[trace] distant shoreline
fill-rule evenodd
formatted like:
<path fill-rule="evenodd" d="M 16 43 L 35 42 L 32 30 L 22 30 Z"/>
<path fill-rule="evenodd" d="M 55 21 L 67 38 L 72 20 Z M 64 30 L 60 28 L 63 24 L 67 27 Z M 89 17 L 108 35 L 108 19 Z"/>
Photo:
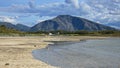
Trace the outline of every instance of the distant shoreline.
<path fill-rule="evenodd" d="M 89 38 L 77 40 L 72 41 L 68 40 L 64 41 L 60 40 L 61 41 L 44 41 L 44 42 L 48 42 L 49 43 L 50 42 L 50 44 L 48 44 L 45 48 L 49 48 L 47 47 L 52 46 L 63 45 L 67 45 L 77 43 L 86 42 L 88 40 L 96 40 L 94 39 L 99 40 L 112 38 L 118 38 L 116 37 L 100 37 L 96 38 Z M 94 36 L 93 35 L 93 37 L 94 37 Z"/>

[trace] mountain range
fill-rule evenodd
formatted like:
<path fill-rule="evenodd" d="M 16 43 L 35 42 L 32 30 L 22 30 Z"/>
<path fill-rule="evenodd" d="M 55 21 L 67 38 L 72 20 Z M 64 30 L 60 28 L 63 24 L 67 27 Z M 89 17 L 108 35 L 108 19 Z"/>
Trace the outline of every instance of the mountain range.
<path fill-rule="evenodd" d="M 41 31 L 55 31 L 59 30 L 68 31 L 76 31 L 80 30 L 93 31 L 108 30 L 116 30 L 116 29 L 111 27 L 100 24 L 86 19 L 78 17 L 67 15 L 60 15 L 52 19 L 41 22 L 40 22 L 32 27 L 29 27 L 22 24 L 16 24 L 16 25 L 6 22 L 0 22 L 0 25 L 4 25 L 8 28 L 12 28 L 20 31 L 26 31 L 24 32 L 28 31 L 32 32 Z"/>
<path fill-rule="evenodd" d="M 11 23 L 5 22 L 0 22 L 0 25 L 4 25 L 8 28 L 16 29 L 17 30 L 27 32 L 25 31 L 29 31 L 30 27 L 26 26 L 22 24 L 17 24 L 15 25 Z"/>

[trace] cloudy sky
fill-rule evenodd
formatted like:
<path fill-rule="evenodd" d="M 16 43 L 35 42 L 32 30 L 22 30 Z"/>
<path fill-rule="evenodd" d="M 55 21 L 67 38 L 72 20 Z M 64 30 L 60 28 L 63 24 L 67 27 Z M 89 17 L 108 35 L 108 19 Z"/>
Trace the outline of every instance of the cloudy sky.
<path fill-rule="evenodd" d="M 50 19 L 58 15 L 71 15 L 86 18 L 93 21 L 104 24 L 115 23 L 116 23 L 120 24 L 120 0 L 0 0 L 0 21 L 9 22 L 15 24 L 19 23 L 27 25 L 32 26 L 37 23 L 45 20 Z"/>

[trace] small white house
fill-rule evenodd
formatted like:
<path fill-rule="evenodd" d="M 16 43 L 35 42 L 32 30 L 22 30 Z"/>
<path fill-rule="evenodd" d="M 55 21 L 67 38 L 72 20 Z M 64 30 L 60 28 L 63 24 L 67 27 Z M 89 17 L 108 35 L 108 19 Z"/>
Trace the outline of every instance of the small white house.
<path fill-rule="evenodd" d="M 60 32 L 56 33 L 59 35 L 60 35 Z"/>
<path fill-rule="evenodd" d="M 49 36 L 52 36 L 54 34 L 50 33 L 49 32 Z"/>

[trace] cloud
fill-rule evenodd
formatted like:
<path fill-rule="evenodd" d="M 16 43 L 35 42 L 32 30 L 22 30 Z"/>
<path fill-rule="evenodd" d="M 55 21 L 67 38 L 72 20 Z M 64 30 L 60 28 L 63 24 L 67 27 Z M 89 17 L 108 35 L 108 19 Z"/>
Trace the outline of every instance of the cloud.
<path fill-rule="evenodd" d="M 65 0 L 66 3 L 71 4 L 76 8 L 77 8 L 81 7 L 79 5 L 79 1 L 77 0 Z"/>
<path fill-rule="evenodd" d="M 35 21 L 38 23 L 39 23 L 46 20 L 54 18 L 55 17 L 47 16 L 41 16 L 43 17 L 39 17 L 39 19 Z"/>
<path fill-rule="evenodd" d="M 82 1 L 76 0 L 65 0 L 65 3 L 53 3 L 41 5 L 36 5 L 34 1 L 35 0 L 30 0 L 30 2 L 24 5 L 17 5 L 15 4 L 11 6 L 7 7 L 0 7 L 0 11 L 3 12 L 21 13 L 25 14 L 29 14 L 41 17 L 43 16 L 47 17 L 45 16 L 49 16 L 53 17 L 54 16 L 66 14 L 78 16 L 89 19 L 94 21 L 104 23 L 102 24 L 109 23 L 119 21 L 120 23 L 120 0 L 109 0 L 109 2 L 106 0 L 80 0 Z M 21 17 L 29 17 L 29 15 L 27 16 L 22 15 L 24 16 L 18 16 Z M 40 21 L 42 20 L 37 20 Z"/>
<path fill-rule="evenodd" d="M 16 18 L 5 16 L 0 16 L 0 21 L 4 22 L 8 22 L 13 24 L 17 24 L 16 20 L 14 19 Z"/>
<path fill-rule="evenodd" d="M 35 1 L 34 0 L 30 0 L 28 3 L 29 7 L 31 8 L 35 8 Z"/>

